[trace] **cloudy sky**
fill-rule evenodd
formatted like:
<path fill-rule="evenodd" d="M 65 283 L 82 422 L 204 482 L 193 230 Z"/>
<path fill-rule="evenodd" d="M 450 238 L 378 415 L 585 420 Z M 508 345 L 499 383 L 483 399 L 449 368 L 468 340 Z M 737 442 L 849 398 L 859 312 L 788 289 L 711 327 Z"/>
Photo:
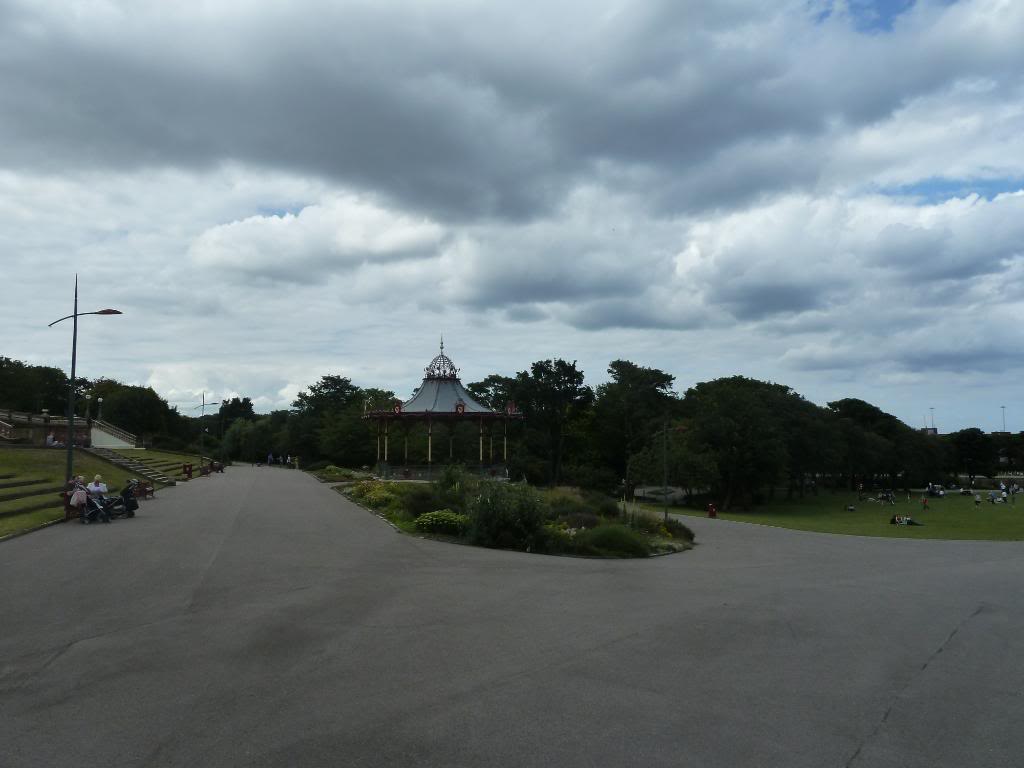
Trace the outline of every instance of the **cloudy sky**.
<path fill-rule="evenodd" d="M 331 372 L 408 396 L 443 338 L 465 381 L 522 370 L 540 358 L 577 359 L 592 384 L 603 382 L 608 362 L 619 357 L 674 373 L 680 392 L 697 382 L 735 373 L 788 384 L 815 402 L 858 396 L 920 427 L 933 407 L 939 430 L 1001 427 L 1024 430 L 1024 3 L 1019 0 L 590 0 L 487 2 L 482 0 L 330 1 L 0 0 L 0 356 L 68 368 L 71 326 L 46 324 L 71 312 L 74 276 L 79 273 L 81 310 L 118 307 L 125 315 L 81 319 L 79 373 L 149 385 L 185 412 L 201 398 L 248 395 L 262 412 L 287 406 L 298 391 Z"/>

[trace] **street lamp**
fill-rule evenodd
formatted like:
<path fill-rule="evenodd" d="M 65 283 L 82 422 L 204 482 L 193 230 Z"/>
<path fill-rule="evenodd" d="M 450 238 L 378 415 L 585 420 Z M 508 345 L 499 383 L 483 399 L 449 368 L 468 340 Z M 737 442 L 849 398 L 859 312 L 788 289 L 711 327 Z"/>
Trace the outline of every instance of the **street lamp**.
<path fill-rule="evenodd" d="M 102 411 L 103 397 L 98 397 L 97 400 L 98 404 L 98 408 L 97 421 L 102 421 Z"/>
<path fill-rule="evenodd" d="M 1006 431 L 1005 412 L 1005 405 L 1001 405 L 1002 417 L 1002 430 L 1005 434 Z"/>
<path fill-rule="evenodd" d="M 110 315 L 123 314 L 118 310 L 109 308 L 91 312 L 78 312 L 78 296 L 77 273 L 75 279 L 74 304 L 74 312 L 70 315 L 61 318 L 50 323 L 48 327 L 68 319 L 73 319 L 73 335 L 71 373 L 69 384 L 68 405 L 67 409 L 68 419 L 68 430 L 66 442 L 67 449 L 66 464 L 66 483 L 70 483 L 73 473 L 74 422 L 75 418 L 75 384 L 78 316 L 93 314 L 98 315 Z"/>
<path fill-rule="evenodd" d="M 674 432 L 683 432 L 687 428 L 684 426 L 670 428 L 666 420 L 664 428 L 655 434 L 656 437 L 659 433 L 662 437 L 662 444 L 663 484 L 662 488 L 663 508 L 663 513 L 664 521 L 668 522 L 668 434 L 670 430 Z"/>

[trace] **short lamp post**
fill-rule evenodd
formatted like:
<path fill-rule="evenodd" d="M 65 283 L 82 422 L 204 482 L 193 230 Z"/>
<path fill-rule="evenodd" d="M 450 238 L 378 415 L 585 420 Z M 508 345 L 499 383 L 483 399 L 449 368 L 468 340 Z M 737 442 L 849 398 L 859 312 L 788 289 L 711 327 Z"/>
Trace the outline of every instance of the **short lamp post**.
<path fill-rule="evenodd" d="M 103 397 L 98 397 L 97 400 L 98 406 L 97 421 L 102 421 L 102 413 Z"/>
<path fill-rule="evenodd" d="M 91 314 L 100 315 L 118 315 L 123 313 L 118 310 L 109 308 L 91 312 L 78 312 L 78 288 L 76 275 L 75 280 L 74 303 L 74 313 L 49 323 L 48 328 L 67 319 L 73 319 L 73 333 L 71 371 L 69 386 L 67 414 L 68 418 L 68 430 L 66 444 L 67 449 L 66 462 L 66 482 L 70 483 L 73 476 L 73 457 L 75 418 L 75 385 L 78 317 Z"/>

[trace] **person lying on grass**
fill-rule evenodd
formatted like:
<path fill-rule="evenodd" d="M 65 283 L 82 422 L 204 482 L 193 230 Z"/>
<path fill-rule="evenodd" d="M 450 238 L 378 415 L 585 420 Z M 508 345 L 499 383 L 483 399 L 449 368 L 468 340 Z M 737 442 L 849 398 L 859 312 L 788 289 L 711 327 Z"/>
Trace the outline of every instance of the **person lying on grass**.
<path fill-rule="evenodd" d="M 919 526 L 923 524 L 914 520 L 909 516 L 894 515 L 890 520 L 890 524 L 896 525 Z"/>

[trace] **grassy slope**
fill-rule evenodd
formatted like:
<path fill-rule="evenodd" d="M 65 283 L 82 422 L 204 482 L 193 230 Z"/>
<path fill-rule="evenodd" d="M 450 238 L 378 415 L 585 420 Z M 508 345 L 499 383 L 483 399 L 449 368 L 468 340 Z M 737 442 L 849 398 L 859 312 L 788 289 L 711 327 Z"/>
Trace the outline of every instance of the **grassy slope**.
<path fill-rule="evenodd" d="M 30 479 L 41 478 L 47 480 L 47 485 L 62 486 L 64 482 L 66 451 L 56 449 L 0 449 L 0 475 L 13 474 L 20 478 Z M 50 520 L 62 518 L 64 514 L 62 504 L 56 493 L 49 496 L 36 496 L 0 504 L 0 511 L 9 511 L 52 500 L 52 507 L 22 515 L 0 518 L 0 536 L 39 525 Z M 88 482 L 96 474 L 101 474 L 110 490 L 119 490 L 132 475 L 113 465 L 89 455 L 76 451 L 74 455 L 74 472 L 85 476 Z"/>
<path fill-rule="evenodd" d="M 718 515 L 724 519 L 801 530 L 840 534 L 927 539 L 1024 540 L 1024 499 L 1019 494 L 1015 503 L 991 505 L 985 501 L 976 509 L 972 497 L 953 494 L 941 499 L 929 498 L 929 511 L 922 511 L 919 495 L 915 495 L 909 503 L 903 494 L 894 506 L 857 501 L 856 494 L 824 492 L 817 496 L 807 496 L 803 500 L 777 501 L 747 512 L 735 511 Z M 890 525 L 889 521 L 893 514 L 909 515 L 924 525 L 918 527 Z M 705 516 L 706 512 L 673 506 L 671 512 L 694 516 Z M 849 503 L 857 508 L 851 512 L 844 509 Z M 650 510 L 662 509 L 653 505 L 647 505 Z"/>

